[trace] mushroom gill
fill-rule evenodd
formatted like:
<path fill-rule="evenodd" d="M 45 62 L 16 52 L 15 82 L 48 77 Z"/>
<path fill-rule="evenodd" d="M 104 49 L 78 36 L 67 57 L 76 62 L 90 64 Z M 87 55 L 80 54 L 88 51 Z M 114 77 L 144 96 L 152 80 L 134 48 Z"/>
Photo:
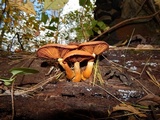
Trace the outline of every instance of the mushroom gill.
<path fill-rule="evenodd" d="M 66 72 L 66 75 L 68 79 L 72 79 L 75 75 L 73 70 L 72 72 L 72 70 L 69 66 L 67 62 L 63 63 L 65 62 L 61 62 L 63 61 L 63 56 L 72 50 L 76 49 L 79 47 L 76 45 L 69 45 L 53 44 L 48 44 L 46 45 L 45 45 L 41 47 L 37 50 L 37 56 L 42 58 L 51 59 L 57 59 L 59 63 L 63 68 Z"/>

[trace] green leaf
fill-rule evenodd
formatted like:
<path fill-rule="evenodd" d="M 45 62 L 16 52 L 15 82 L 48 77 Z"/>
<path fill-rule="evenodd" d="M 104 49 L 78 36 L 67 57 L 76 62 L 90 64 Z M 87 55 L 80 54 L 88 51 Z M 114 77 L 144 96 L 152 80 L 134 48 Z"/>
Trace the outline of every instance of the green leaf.
<path fill-rule="evenodd" d="M 35 17 L 29 17 L 29 21 L 31 21 L 35 20 Z"/>
<path fill-rule="evenodd" d="M 79 0 L 79 5 L 85 7 L 83 6 L 88 5 L 88 7 L 91 3 L 90 0 Z"/>
<path fill-rule="evenodd" d="M 47 32 L 46 35 L 48 37 L 53 37 L 54 35 L 54 33 Z M 45 44 L 46 44 L 46 43 L 45 42 Z"/>
<path fill-rule="evenodd" d="M 44 4 L 44 8 L 45 10 L 49 9 L 56 10 L 62 9 L 64 6 L 68 1 L 69 0 L 45 0 Z"/>
<path fill-rule="evenodd" d="M 15 79 L 5 78 L 0 78 L 0 80 L 5 82 L 6 81 L 13 81 Z"/>
<path fill-rule="evenodd" d="M 16 79 L 14 78 L 10 79 L 12 78 L 8 79 L 9 78 L 1 78 L 0 80 L 4 82 L 4 85 L 8 86 L 9 85 Z"/>
<path fill-rule="evenodd" d="M 57 29 L 55 26 L 47 26 L 49 27 L 45 27 L 48 29 L 54 31 Z"/>
<path fill-rule="evenodd" d="M 46 15 L 43 11 L 41 21 L 45 23 L 45 25 L 48 19 L 48 15 Z"/>
<path fill-rule="evenodd" d="M 92 36 L 94 34 L 92 30 L 87 30 L 87 33 L 90 35 L 88 36 Z"/>
<path fill-rule="evenodd" d="M 95 27 L 97 23 L 97 21 L 96 20 L 92 20 L 91 23 L 92 27 Z"/>
<path fill-rule="evenodd" d="M 99 29 L 98 27 L 94 27 L 93 30 L 94 32 L 98 33 Z"/>
<path fill-rule="evenodd" d="M 100 29 L 104 30 L 106 27 L 105 23 L 101 21 L 100 20 L 97 24 L 100 28 Z"/>
<path fill-rule="evenodd" d="M 10 70 L 10 71 L 13 75 L 14 76 L 18 74 L 29 74 L 38 73 L 39 71 L 34 69 L 28 68 L 14 68 Z"/>
<path fill-rule="evenodd" d="M 60 22 L 59 21 L 59 18 L 57 16 L 56 18 L 54 17 L 53 16 L 50 22 L 50 25 L 55 22 L 56 23 Z"/>
<path fill-rule="evenodd" d="M 84 22 L 83 27 L 88 28 L 90 27 L 90 24 L 89 23 L 85 23 Z"/>
<path fill-rule="evenodd" d="M 5 81 L 4 84 L 4 85 L 8 86 L 11 85 L 12 82 Z"/>

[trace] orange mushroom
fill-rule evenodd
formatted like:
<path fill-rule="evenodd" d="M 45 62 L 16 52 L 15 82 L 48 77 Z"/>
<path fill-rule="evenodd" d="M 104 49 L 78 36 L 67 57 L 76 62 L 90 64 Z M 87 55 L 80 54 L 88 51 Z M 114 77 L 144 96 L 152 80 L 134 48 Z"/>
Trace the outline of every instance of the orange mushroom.
<path fill-rule="evenodd" d="M 104 41 L 93 41 L 89 42 L 83 43 L 79 45 L 79 49 L 82 50 L 86 51 L 90 53 L 95 57 L 97 55 L 99 55 L 108 49 L 109 49 L 109 45 Z M 92 72 L 94 61 L 92 60 L 90 61 L 88 61 L 86 68 L 82 73 L 82 79 L 85 80 L 89 78 Z"/>
<path fill-rule="evenodd" d="M 82 43 L 79 45 L 79 49 L 82 50 L 87 51 L 92 54 L 98 55 L 107 50 L 108 48 L 109 50 L 109 45 L 104 41 L 93 41 L 89 42 Z"/>
<path fill-rule="evenodd" d="M 87 60 L 94 60 L 94 59 L 93 55 L 86 51 L 78 50 L 74 50 L 72 51 L 67 53 L 63 58 L 63 62 L 68 62 L 69 61 L 74 63 L 74 67 L 75 77 L 71 80 L 74 82 L 79 82 L 81 79 L 81 73 L 80 66 L 80 62 Z"/>
<path fill-rule="evenodd" d="M 78 46 L 76 45 L 68 45 L 52 44 L 49 44 L 45 45 L 41 47 L 37 50 L 37 56 L 42 58 L 51 59 L 58 59 L 59 64 L 61 65 L 66 72 L 66 76 L 68 79 L 72 79 L 75 75 L 73 70 L 72 72 L 72 70 L 69 66 L 67 62 L 65 63 L 61 62 L 63 61 L 63 56 L 70 51 L 78 48 Z"/>
<path fill-rule="evenodd" d="M 55 59 L 62 58 L 66 53 L 70 51 L 78 48 L 78 45 L 68 45 L 54 44 L 48 44 L 46 45 L 45 45 L 39 48 L 37 52 L 37 55 L 40 57 L 50 59 Z"/>

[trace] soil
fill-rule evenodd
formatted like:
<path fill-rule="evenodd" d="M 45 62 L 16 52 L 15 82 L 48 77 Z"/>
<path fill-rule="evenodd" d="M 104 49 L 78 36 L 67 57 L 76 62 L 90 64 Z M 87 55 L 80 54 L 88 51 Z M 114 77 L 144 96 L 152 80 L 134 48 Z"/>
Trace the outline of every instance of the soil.
<path fill-rule="evenodd" d="M 64 73 L 55 62 L 49 63 L 51 62 L 38 58 L 37 59 L 35 54 L 21 53 L 16 53 L 9 55 L 4 55 L 4 50 L 0 58 L 0 77 L 7 77 L 11 76 L 9 72 L 10 68 L 21 67 L 26 67 L 33 68 L 40 71 L 36 74 L 21 76 L 23 75 L 18 75 L 15 82 L 14 89 L 15 93 L 14 97 L 15 113 L 15 120 L 45 120 L 65 120 L 88 120 L 99 119 L 103 120 L 110 119 L 110 120 L 117 119 L 129 119 L 133 115 L 124 115 L 127 113 L 124 110 L 112 112 L 113 108 L 117 105 L 124 103 L 128 105 L 132 105 L 134 108 L 137 104 L 142 107 L 146 106 L 147 108 L 142 110 L 146 116 L 141 118 L 137 115 L 133 116 L 142 119 L 156 119 L 160 118 L 160 106 L 159 102 L 154 99 L 146 99 L 139 101 L 144 97 L 148 95 L 155 95 L 156 97 L 160 96 L 160 90 L 159 86 L 154 84 L 151 80 L 151 78 L 147 72 L 152 76 L 154 76 L 156 81 L 160 83 L 160 73 L 159 75 L 160 67 L 160 50 L 126 50 L 122 48 L 118 50 L 111 49 L 99 57 L 98 69 L 98 73 L 101 73 L 95 78 L 96 82 L 93 82 L 95 73 L 93 72 L 92 76 L 88 80 L 76 83 L 67 80 Z M 12 115 L 12 105 L 10 93 L 10 86 L 6 87 L 1 82 L 0 89 L 0 120 L 7 120 L 11 119 Z M 18 90 L 28 90 L 24 88 L 32 88 L 37 84 L 39 85 L 37 88 L 23 94 L 18 95 Z M 49 66 L 54 64 L 55 68 L 50 75 L 45 75 L 49 70 L 51 66 Z M 63 72 L 63 74 L 57 79 L 54 77 L 58 74 Z M 49 81 L 45 83 L 41 81 Z"/>

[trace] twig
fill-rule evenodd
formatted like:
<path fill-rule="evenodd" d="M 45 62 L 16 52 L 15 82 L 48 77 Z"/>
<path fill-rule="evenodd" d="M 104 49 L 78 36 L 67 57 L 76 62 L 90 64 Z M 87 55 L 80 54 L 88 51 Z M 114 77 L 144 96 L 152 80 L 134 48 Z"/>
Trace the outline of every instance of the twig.
<path fill-rule="evenodd" d="M 132 79 L 133 79 L 143 87 L 145 92 L 148 94 L 149 93 L 153 94 L 149 89 L 144 86 L 141 82 L 134 77 L 132 75 Z M 113 65 L 118 69 L 117 65 L 118 66 L 121 68 L 128 69 L 126 68 L 125 68 L 122 66 L 118 64 L 113 62 L 114 61 L 110 61 L 112 62 L 112 66 Z M 107 61 L 109 61 L 104 55 L 103 56 Z M 141 73 L 136 73 L 139 74 Z"/>
<path fill-rule="evenodd" d="M 34 62 L 35 58 L 29 58 L 29 60 L 32 59 L 29 63 L 27 67 L 29 68 L 33 62 Z M 22 79 L 20 83 L 22 86 L 23 80 L 24 82 L 25 74 L 24 76 L 23 74 Z M 28 64 L 28 61 L 27 62 Z"/>
<path fill-rule="evenodd" d="M 134 28 L 131 34 L 130 38 L 128 42 L 127 47 L 128 48 L 132 39 L 133 35 L 135 31 L 135 28 Z M 126 56 L 127 50 L 124 51 L 125 58 L 124 56 L 123 66 L 127 65 L 126 64 L 125 61 L 126 63 Z"/>
<path fill-rule="evenodd" d="M 149 107 L 151 111 L 152 112 L 150 112 L 153 120 L 158 120 L 157 115 L 156 117 L 155 109 L 153 105 L 150 105 Z"/>
<path fill-rule="evenodd" d="M 155 13 L 151 15 L 147 16 L 137 17 L 128 19 L 121 22 L 115 25 L 109 29 L 107 29 L 107 30 L 103 32 L 99 35 L 89 41 L 93 41 L 105 34 L 114 30 L 118 28 L 131 23 L 132 22 L 146 22 L 150 20 L 151 19 L 160 12 L 160 10 Z M 139 20 L 143 20 L 144 21 L 139 21 Z"/>
<path fill-rule="evenodd" d="M 118 68 L 120 67 L 121 68 L 125 68 L 123 66 L 112 61 L 107 59 L 103 54 L 102 55 L 106 61 L 107 60 L 109 62 L 116 68 L 120 71 L 122 72 L 123 71 Z M 117 68 L 117 66 L 118 66 L 118 67 Z"/>
<path fill-rule="evenodd" d="M 129 72 L 133 72 L 131 73 L 138 74 L 139 76 L 140 73 L 135 71 L 131 71 L 131 70 L 119 64 L 107 59 L 104 55 L 101 56 L 105 57 L 103 58 L 112 64 L 113 66 L 121 72 L 123 71 L 118 68 L 128 69 L 126 70 Z"/>
<path fill-rule="evenodd" d="M 96 78 L 102 86 L 104 83 L 104 81 L 100 72 L 99 67 L 99 56 L 98 54 L 95 65 L 94 66 L 94 76 L 93 80 L 94 78 L 93 83 L 93 87 L 96 83 Z"/>
<path fill-rule="evenodd" d="M 23 90 L 16 90 L 14 91 L 14 95 L 18 95 L 16 96 L 26 94 L 29 92 L 31 92 L 39 88 L 40 88 L 46 84 L 50 82 L 54 79 L 59 79 L 59 77 L 64 73 L 62 72 L 58 74 L 55 74 L 55 75 L 51 77 L 46 80 L 40 81 L 42 82 L 35 84 L 37 85 L 31 86 L 33 87 L 26 88 Z M 5 94 L 0 94 L 0 96 L 10 95 L 12 94 L 6 93 L 7 94 L 3 93 Z"/>
<path fill-rule="evenodd" d="M 97 56 L 96 63 L 94 66 L 94 72 L 93 83 L 92 81 L 93 85 L 93 87 L 96 83 L 97 73 L 98 68 L 99 56 Z"/>
<path fill-rule="evenodd" d="M 159 88 L 160 88 L 160 84 L 157 80 L 154 75 L 151 75 L 149 71 L 146 71 L 147 75 L 152 79 L 150 81 Z"/>
<path fill-rule="evenodd" d="M 152 92 L 141 83 L 140 81 L 133 77 L 133 79 L 141 85 L 145 90 L 144 90 L 148 95 L 148 92 L 152 94 L 155 94 Z"/>
<path fill-rule="evenodd" d="M 124 113 L 126 114 L 119 115 L 108 117 L 104 120 L 110 119 L 109 120 L 111 119 L 122 118 L 127 116 L 136 115 L 135 113 Z M 147 112 L 141 112 L 143 114 Z"/>
<path fill-rule="evenodd" d="M 147 64 L 150 60 L 152 56 L 150 56 L 146 62 L 145 65 L 142 70 L 140 74 L 140 78 L 141 77 L 147 65 Z"/>
<path fill-rule="evenodd" d="M 58 42 L 59 28 L 60 22 L 59 19 L 56 25 L 57 30 L 55 32 L 53 35 L 54 39 L 55 39 L 55 43 L 59 43 Z M 63 11 L 58 11 L 58 18 L 60 18 L 60 16 L 62 12 Z"/>
<path fill-rule="evenodd" d="M 138 48 L 132 47 L 120 47 L 110 46 L 109 51 L 112 50 L 147 50 L 145 51 L 152 50 L 160 50 L 160 48 L 153 48 L 155 47 L 151 48 L 146 48 L 145 47 L 143 48 L 144 47 L 140 48 L 136 47 Z"/>
<path fill-rule="evenodd" d="M 88 41 L 88 37 L 86 36 L 85 29 L 83 25 L 83 23 L 82 19 L 84 18 L 83 14 L 84 10 L 84 7 L 83 9 L 82 16 L 79 16 L 81 29 L 82 31 L 82 33 L 84 37 L 84 39 Z"/>
<path fill-rule="evenodd" d="M 140 7 L 136 12 L 135 16 L 137 16 L 142 9 L 144 5 L 146 2 L 146 0 L 144 0 L 140 5 Z"/>
<path fill-rule="evenodd" d="M 123 104 L 126 104 L 124 102 L 120 100 L 115 96 L 104 88 L 96 84 L 94 85 L 96 86 L 103 90 L 108 94 L 114 98 L 118 101 Z M 84 83 L 88 84 L 85 82 L 84 82 Z M 92 82 L 92 84 L 93 84 L 93 83 Z"/>
<path fill-rule="evenodd" d="M 148 0 L 150 6 L 153 12 L 156 12 L 157 11 L 155 5 L 154 0 Z M 159 15 L 156 15 L 155 18 L 159 25 L 160 25 L 160 19 Z"/>
<path fill-rule="evenodd" d="M 11 96 L 12 108 L 12 120 L 14 120 L 15 113 L 15 109 L 14 98 L 14 80 L 11 85 Z"/>

